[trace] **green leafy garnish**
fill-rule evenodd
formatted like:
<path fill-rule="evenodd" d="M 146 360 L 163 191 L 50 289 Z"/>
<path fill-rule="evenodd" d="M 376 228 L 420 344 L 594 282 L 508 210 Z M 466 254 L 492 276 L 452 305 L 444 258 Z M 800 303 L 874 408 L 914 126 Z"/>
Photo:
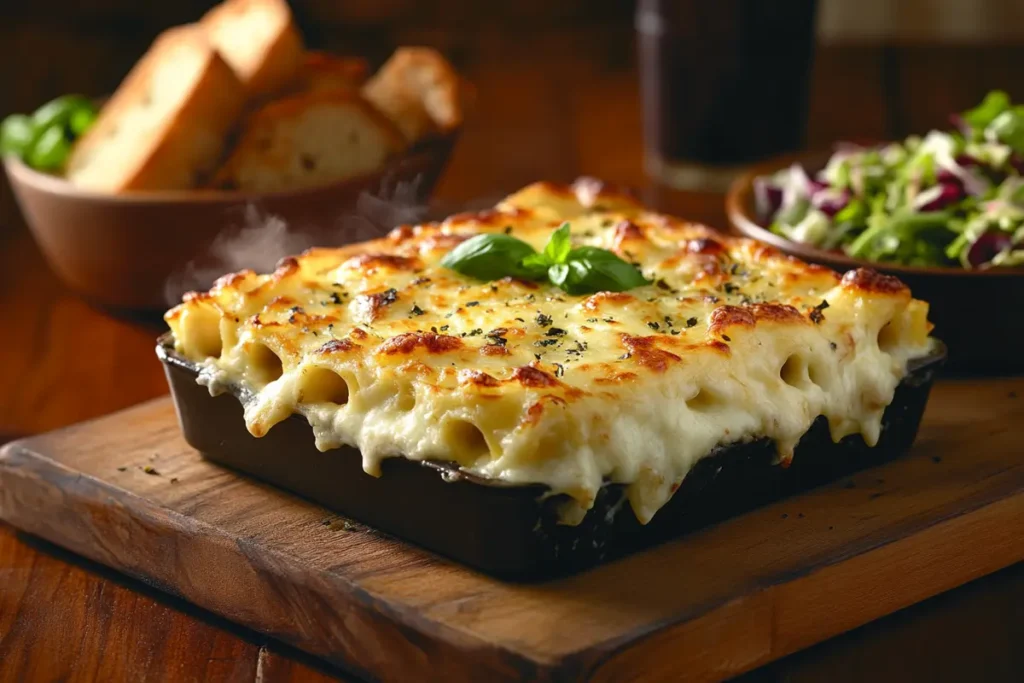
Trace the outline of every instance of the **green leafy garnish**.
<path fill-rule="evenodd" d="M 901 211 L 891 215 L 876 214 L 869 219 L 869 228 L 858 236 L 848 248 L 849 255 L 859 258 L 867 258 L 873 260 L 883 260 L 886 255 L 896 253 L 902 242 L 914 239 L 925 231 L 932 229 L 944 230 L 952 215 L 947 212 L 936 212 L 916 213 L 908 211 Z M 924 249 L 922 253 L 930 253 L 931 249 Z M 881 241 L 880 237 L 889 238 Z M 915 256 L 918 252 L 912 252 Z"/>
<path fill-rule="evenodd" d="M 79 95 L 66 95 L 55 99 L 43 105 L 31 115 L 15 114 L 7 117 L 0 126 L 0 155 L 17 157 L 33 168 L 48 171 L 58 171 L 64 166 L 76 139 L 86 132 L 96 120 L 98 112 L 94 104 L 88 99 Z"/>
<path fill-rule="evenodd" d="M 560 264 L 565 263 L 572 249 L 570 234 L 570 226 L 568 222 L 564 223 L 553 233 L 545 247 L 542 254 L 549 264 Z"/>
<path fill-rule="evenodd" d="M 760 218 L 771 231 L 789 240 L 877 262 L 921 266 L 957 266 L 977 268 L 1021 266 L 1024 249 L 1024 104 L 1014 104 L 1005 92 L 993 91 L 976 107 L 957 115 L 955 130 L 937 130 L 874 147 L 845 146 L 837 150 L 819 172 L 795 165 L 755 179 L 755 197 Z"/>
<path fill-rule="evenodd" d="M 28 151 L 25 160 L 31 167 L 42 170 L 56 170 L 62 167 L 71 149 L 71 144 L 65 135 L 64 127 L 56 123 L 44 130 L 38 139 Z"/>
<path fill-rule="evenodd" d="M 973 129 L 984 129 L 999 115 L 1011 107 L 1010 97 L 1004 92 L 997 89 L 988 93 L 981 103 L 976 107 L 963 113 L 960 117 Z"/>
<path fill-rule="evenodd" d="M 834 219 L 837 223 L 857 223 L 866 219 L 869 213 L 869 209 L 865 201 L 854 198 L 845 207 L 835 214 Z"/>
<path fill-rule="evenodd" d="M 31 117 L 21 114 L 13 114 L 5 119 L 0 127 L 0 154 L 5 155 L 12 154 L 20 156 L 24 150 L 31 144 L 36 135 L 34 126 Z"/>
<path fill-rule="evenodd" d="M 534 280 L 543 272 L 525 265 L 524 261 L 536 253 L 532 246 L 516 238 L 500 233 L 478 235 L 461 243 L 442 259 L 441 265 L 471 277 L 487 281 L 507 276 Z"/>
<path fill-rule="evenodd" d="M 34 125 L 41 130 L 56 124 L 65 125 L 78 110 L 92 110 L 93 106 L 90 100 L 80 95 L 65 95 L 50 101 L 38 108 L 32 116 Z"/>
<path fill-rule="evenodd" d="M 73 135 L 77 137 L 85 133 L 92 125 L 98 117 L 97 109 L 91 108 L 84 108 L 74 111 L 68 120 L 68 125 Z"/>
<path fill-rule="evenodd" d="M 1005 111 L 997 116 L 986 128 L 998 141 L 1003 143 L 1019 154 L 1024 154 L 1024 107 L 1014 107 L 1013 109 Z"/>
<path fill-rule="evenodd" d="M 563 266 L 559 263 L 548 270 L 551 282 L 573 295 L 605 291 L 624 291 L 650 283 L 635 266 L 625 261 L 610 251 L 595 247 L 585 246 L 568 252 L 564 268 L 564 276 L 561 275 Z M 557 280 L 555 274 L 556 268 L 558 273 Z"/>
<path fill-rule="evenodd" d="M 637 268 L 610 251 L 593 246 L 572 247 L 569 223 L 564 223 L 551 236 L 541 253 L 521 240 L 502 233 L 493 233 L 477 235 L 460 244 L 442 259 L 441 265 L 464 275 L 487 281 L 508 277 L 539 281 L 547 281 L 570 294 L 578 295 L 603 291 L 618 292 L 649 284 Z"/>
<path fill-rule="evenodd" d="M 1003 143 L 1019 154 L 1024 154 L 1024 105 L 1013 106 L 1009 97 L 1005 92 L 996 90 L 989 93 L 978 107 L 961 114 L 961 118 L 970 128 L 974 141 L 988 140 Z"/>

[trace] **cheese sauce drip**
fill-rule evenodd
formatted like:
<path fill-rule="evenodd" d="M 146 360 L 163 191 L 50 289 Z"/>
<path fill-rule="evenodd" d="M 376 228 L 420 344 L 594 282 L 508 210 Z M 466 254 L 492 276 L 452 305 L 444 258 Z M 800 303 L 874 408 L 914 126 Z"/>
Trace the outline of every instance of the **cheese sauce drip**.
<path fill-rule="evenodd" d="M 204 366 L 200 379 L 214 393 L 234 383 L 254 393 L 244 410 L 248 430 L 258 438 L 293 413 L 306 417 L 323 452 L 347 444 L 361 450 L 364 470 L 377 476 L 383 457 L 455 461 L 466 472 L 519 484 L 538 483 L 571 497 L 563 521 L 575 524 L 590 507 L 602 484 L 623 483 L 635 515 L 645 523 L 664 505 L 695 463 L 718 445 L 766 437 L 775 441 L 783 463 L 819 414 L 826 416 L 834 440 L 858 433 L 874 446 L 883 414 L 911 359 L 927 355 L 932 347 L 926 304 L 913 298 L 900 281 L 862 269 L 843 276 L 784 256 L 769 247 L 648 211 L 625 195 L 587 180 L 570 187 L 538 182 L 483 213 L 454 216 L 439 224 L 397 228 L 386 238 L 336 249 L 316 249 L 285 261 L 269 276 L 246 271 L 222 277 L 209 293 L 192 293 L 166 315 L 179 353 Z M 439 267 L 440 259 L 458 243 L 480 232 L 506 231 L 540 249 L 562 221 L 570 221 L 574 244 L 603 247 L 636 264 L 653 284 L 625 292 L 572 296 L 553 286 L 512 280 L 480 282 Z"/>

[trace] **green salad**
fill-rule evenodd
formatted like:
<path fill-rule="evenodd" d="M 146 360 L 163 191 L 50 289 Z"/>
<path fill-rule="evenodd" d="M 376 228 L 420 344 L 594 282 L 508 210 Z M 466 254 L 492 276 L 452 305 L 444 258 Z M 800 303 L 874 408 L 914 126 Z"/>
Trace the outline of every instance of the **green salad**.
<path fill-rule="evenodd" d="M 915 266 L 949 266 L 976 269 L 1024 266 L 1024 105 L 1013 105 L 1005 92 L 993 91 L 975 108 L 952 117 L 955 128 L 870 148 L 840 144 L 823 169 L 815 173 L 798 164 L 755 180 L 754 191 L 758 217 L 773 232 L 788 239 L 866 260 Z"/>
<path fill-rule="evenodd" d="M 90 99 L 79 95 L 64 95 L 43 105 L 32 114 L 13 114 L 4 119 L 0 126 L 0 156 L 14 155 L 28 165 L 39 170 L 54 172 L 62 169 L 74 143 L 94 122 L 98 113 L 97 108 Z"/>

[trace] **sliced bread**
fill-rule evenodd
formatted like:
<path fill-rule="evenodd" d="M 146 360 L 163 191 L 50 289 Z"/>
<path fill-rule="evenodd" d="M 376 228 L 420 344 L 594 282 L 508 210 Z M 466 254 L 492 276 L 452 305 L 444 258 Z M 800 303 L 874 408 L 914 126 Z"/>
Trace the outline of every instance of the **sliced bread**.
<path fill-rule="evenodd" d="M 213 185 L 218 188 L 248 191 L 277 191 L 320 185 L 357 176 L 378 170 L 390 157 L 403 149 L 405 140 L 393 123 L 357 94 L 341 90 L 326 90 L 296 95 L 266 104 L 251 116 L 233 153 L 215 177 Z"/>
<path fill-rule="evenodd" d="M 74 184 L 91 189 L 109 192 L 185 189 L 200 183 L 221 159 L 226 136 L 240 115 L 245 103 L 245 90 L 235 73 L 207 40 L 204 30 L 196 24 L 171 29 L 161 34 L 124 80 L 103 108 L 96 122 L 75 145 L 66 168 L 66 176 Z"/>
<path fill-rule="evenodd" d="M 339 56 L 317 51 L 309 51 L 306 55 L 294 82 L 294 91 L 299 92 L 307 92 L 325 90 L 347 89 L 357 91 L 365 83 L 370 67 L 365 59 L 358 57 Z"/>
<path fill-rule="evenodd" d="M 291 11 L 285 0 L 227 0 L 206 13 L 199 22 L 207 32 L 209 39 L 242 80 L 250 97 L 270 95 L 283 91 L 297 74 L 304 57 L 303 41 L 294 23 Z"/>
<path fill-rule="evenodd" d="M 363 94 L 368 100 L 395 122 L 410 144 L 435 134 L 449 131 L 461 125 L 463 114 L 460 98 L 460 80 L 451 65 L 434 49 L 422 47 L 405 47 L 397 50 L 363 88 Z"/>

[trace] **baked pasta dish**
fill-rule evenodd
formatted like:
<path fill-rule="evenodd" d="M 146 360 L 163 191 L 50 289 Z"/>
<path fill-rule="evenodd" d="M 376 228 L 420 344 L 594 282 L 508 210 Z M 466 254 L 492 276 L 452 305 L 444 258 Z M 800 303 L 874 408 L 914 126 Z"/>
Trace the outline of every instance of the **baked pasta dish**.
<path fill-rule="evenodd" d="M 818 416 L 825 416 L 833 440 L 859 433 L 870 447 L 878 440 L 883 413 L 912 362 L 933 352 L 927 306 L 896 279 L 861 269 L 843 275 L 784 256 L 770 247 L 647 210 L 627 194 L 585 179 L 568 186 L 537 182 L 482 213 L 457 215 L 436 224 L 398 227 L 383 239 L 284 258 L 271 275 L 244 271 L 222 277 L 209 292 L 191 293 L 166 315 L 175 351 L 201 367 L 198 379 L 213 394 L 241 388 L 247 430 L 258 438 L 295 413 L 307 419 L 325 459 L 343 444 L 358 448 L 365 472 L 378 476 L 382 458 L 453 462 L 465 473 L 512 484 L 540 484 L 565 497 L 560 519 L 570 525 L 582 520 L 603 485 L 622 484 L 637 519 L 646 524 L 667 501 L 696 463 L 721 445 L 769 438 L 783 467 Z"/>

